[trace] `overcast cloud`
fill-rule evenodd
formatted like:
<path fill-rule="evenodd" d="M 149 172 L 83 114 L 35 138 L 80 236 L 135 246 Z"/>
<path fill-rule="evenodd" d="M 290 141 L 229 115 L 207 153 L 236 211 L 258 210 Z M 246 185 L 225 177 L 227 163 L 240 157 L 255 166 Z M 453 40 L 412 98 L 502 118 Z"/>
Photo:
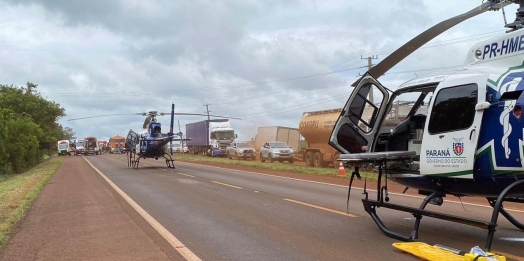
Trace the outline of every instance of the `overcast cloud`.
<path fill-rule="evenodd" d="M 208 102 L 211 114 L 242 117 L 231 122 L 242 140 L 254 138 L 258 126 L 283 126 L 297 128 L 303 111 L 339 108 L 344 104 L 358 75 L 365 73 L 367 62 L 359 56 L 378 55 L 377 63 L 398 47 L 436 23 L 469 10 L 480 4 L 479 0 L 443 1 L 398 0 L 394 1 L 373 0 L 365 1 L 312 1 L 201 0 L 181 1 L 159 0 L 155 1 L 123 0 L 108 1 L 50 0 L 0 1 L 0 84 L 24 85 L 29 81 L 39 85 L 38 89 L 44 96 L 61 104 L 68 115 L 59 121 L 62 125 L 72 127 L 79 137 L 94 135 L 102 139 L 115 135 L 125 135 L 129 129 L 140 130 L 144 119 L 140 116 L 118 116 L 72 121 L 67 119 L 117 113 L 137 113 L 152 110 L 170 112 L 171 102 L 176 103 L 176 112 L 203 113 Z M 462 65 L 471 45 L 504 32 L 502 12 L 485 13 L 456 26 L 429 43 L 444 42 L 440 45 L 430 45 L 417 51 L 378 80 L 393 89 L 406 80 L 447 67 Z M 206 117 L 179 117 L 183 133 L 186 123 L 202 120 Z M 508 21 L 514 21 L 517 5 L 505 7 Z M 167 130 L 170 117 L 158 117 Z"/>

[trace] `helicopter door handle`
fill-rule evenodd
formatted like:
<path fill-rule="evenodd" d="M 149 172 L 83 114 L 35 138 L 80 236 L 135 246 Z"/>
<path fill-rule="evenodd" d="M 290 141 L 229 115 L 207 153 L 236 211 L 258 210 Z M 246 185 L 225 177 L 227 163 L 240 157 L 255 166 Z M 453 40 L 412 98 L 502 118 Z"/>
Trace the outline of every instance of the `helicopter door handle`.
<path fill-rule="evenodd" d="M 472 138 L 472 136 L 475 131 L 475 129 L 471 130 L 469 139 L 471 140 Z"/>

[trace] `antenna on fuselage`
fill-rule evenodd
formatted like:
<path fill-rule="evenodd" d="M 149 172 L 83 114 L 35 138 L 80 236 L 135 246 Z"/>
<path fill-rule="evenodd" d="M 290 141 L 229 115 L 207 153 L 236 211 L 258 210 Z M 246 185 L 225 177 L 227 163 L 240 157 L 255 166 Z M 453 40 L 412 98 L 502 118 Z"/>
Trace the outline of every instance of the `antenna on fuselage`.
<path fill-rule="evenodd" d="M 518 30 L 524 27 L 524 0 L 520 0 L 519 3 L 519 8 L 517 9 L 515 21 L 506 25 L 503 27 L 510 28 L 510 30 L 506 31 L 507 33 Z M 502 8 L 503 12 L 505 11 Z"/>
<path fill-rule="evenodd" d="M 505 25 L 506 27 L 507 25 L 507 23 L 505 11 L 503 6 L 501 6 L 501 8 L 502 12 Z"/>

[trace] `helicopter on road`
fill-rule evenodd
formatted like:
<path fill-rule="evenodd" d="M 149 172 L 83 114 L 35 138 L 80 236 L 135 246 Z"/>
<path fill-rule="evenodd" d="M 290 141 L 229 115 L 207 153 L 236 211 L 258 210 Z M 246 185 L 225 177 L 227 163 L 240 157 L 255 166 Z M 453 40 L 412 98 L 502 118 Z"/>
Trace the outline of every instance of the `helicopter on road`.
<path fill-rule="evenodd" d="M 515 219 L 503 206 L 503 201 L 524 203 L 524 123 L 522 117 L 524 82 L 524 23 L 524 1 L 509 1 L 491 0 L 467 12 L 444 21 L 421 33 L 373 67 L 353 84 L 354 88 L 332 131 L 329 144 L 341 153 L 338 160 L 355 167 L 350 179 L 348 195 L 348 202 L 354 177 L 361 178 L 359 168 L 372 164 L 378 171 L 376 200 L 369 198 L 365 187 L 362 201 L 365 209 L 383 233 L 390 237 L 405 241 L 418 241 L 421 217 L 426 216 L 482 228 L 488 230 L 485 245 L 486 252 L 490 250 L 500 213 L 519 229 L 524 231 L 524 224 Z M 405 82 L 395 92 L 383 86 L 377 79 L 402 60 L 433 38 L 465 20 L 488 11 L 496 11 L 512 3 L 520 4 L 515 22 L 506 25 L 510 30 L 503 36 L 476 44 L 469 50 L 463 69 L 453 72 L 435 74 Z M 485 197 L 493 209 L 491 221 L 485 221 L 450 215 L 425 209 L 428 204 L 441 206 L 445 195 Z M 411 213 L 416 219 L 411 235 L 403 235 L 388 228 L 381 220 L 375 210 L 381 207 Z M 418 193 L 426 196 L 419 208 L 389 203 L 388 188 L 388 178 L 408 188 L 418 189 Z M 415 97 L 415 103 L 405 119 L 389 132 L 383 133 L 379 131 L 396 101 L 406 96 Z M 427 114 L 419 112 L 421 105 L 429 105 Z M 372 109 L 371 117 L 363 117 L 363 110 Z M 382 101 L 377 106 L 377 98 Z"/>
<path fill-rule="evenodd" d="M 183 138 L 183 134 L 181 131 L 177 133 L 173 133 L 174 115 L 195 116 L 202 116 L 223 118 L 236 119 L 241 119 L 239 118 L 213 115 L 192 113 L 175 113 L 175 104 L 172 104 L 172 108 L 171 113 L 166 113 L 155 111 L 150 111 L 146 113 L 120 114 L 102 115 L 71 119 L 68 121 L 83 119 L 109 116 L 120 115 L 136 115 L 147 116 L 143 124 L 143 130 L 138 133 L 130 129 L 126 137 L 125 146 L 125 151 L 127 156 L 128 166 L 137 169 L 139 164 L 140 159 L 144 159 L 151 158 L 157 160 L 160 158 L 164 158 L 168 168 L 175 168 L 173 156 L 173 152 L 167 154 L 167 144 L 176 141 L 187 141 L 192 139 L 190 138 Z M 156 117 L 159 116 L 170 115 L 171 115 L 170 130 L 168 133 L 162 133 L 161 123 L 157 121 Z"/>

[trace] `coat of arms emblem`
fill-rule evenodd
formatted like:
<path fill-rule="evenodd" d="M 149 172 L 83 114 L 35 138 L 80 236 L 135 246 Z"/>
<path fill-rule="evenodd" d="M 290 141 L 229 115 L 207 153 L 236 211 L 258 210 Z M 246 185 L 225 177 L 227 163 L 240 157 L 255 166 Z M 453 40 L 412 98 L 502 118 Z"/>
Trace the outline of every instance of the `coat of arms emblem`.
<path fill-rule="evenodd" d="M 463 153 L 464 149 L 464 142 L 462 142 L 463 138 L 461 138 L 457 139 L 453 138 L 455 142 L 453 144 L 453 151 L 455 154 L 455 155 L 459 156 Z"/>

